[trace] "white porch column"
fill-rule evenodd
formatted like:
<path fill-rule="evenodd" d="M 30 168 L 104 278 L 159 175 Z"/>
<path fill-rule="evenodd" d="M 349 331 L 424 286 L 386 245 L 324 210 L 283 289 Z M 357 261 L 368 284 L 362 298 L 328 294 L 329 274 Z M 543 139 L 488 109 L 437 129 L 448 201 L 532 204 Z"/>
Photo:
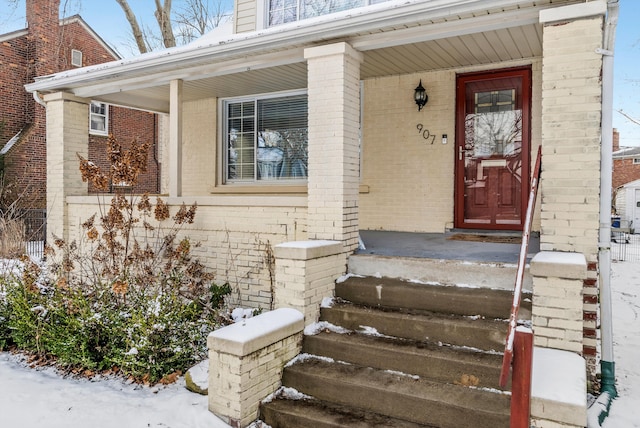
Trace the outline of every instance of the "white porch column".
<path fill-rule="evenodd" d="M 183 108 L 182 104 L 183 84 L 183 80 L 171 80 L 170 85 L 169 142 L 169 197 L 176 197 L 182 196 L 182 116 Z"/>
<path fill-rule="evenodd" d="M 86 195 L 88 191 L 87 183 L 82 182 L 77 153 L 87 159 L 88 156 L 89 114 L 89 100 L 66 93 L 61 92 L 43 96 L 46 103 L 46 151 L 47 173 L 47 241 L 52 243 L 52 234 L 68 242 L 69 234 L 67 196 Z"/>
<path fill-rule="evenodd" d="M 602 111 L 602 56 L 598 51 L 603 45 L 603 23 L 607 8 L 606 1 L 599 0 L 540 11 L 540 21 L 543 25 L 542 92 L 542 131 L 541 224 L 540 249 L 544 251 L 571 252 L 582 253 L 586 258 L 588 270 L 583 286 L 583 326 L 582 353 L 586 360 L 591 376 L 595 375 L 597 340 L 598 265 L 600 213 L 600 197 L 611 197 L 600 193 L 600 155 L 602 135 L 601 123 Z"/>
<path fill-rule="evenodd" d="M 602 57 L 596 50 L 602 47 L 603 31 L 603 15 L 606 11 L 606 2 L 594 2 L 586 4 L 579 4 L 542 11 L 539 18 L 543 24 L 542 123 L 543 172 L 541 176 L 542 196 L 541 201 L 541 251 L 582 252 L 589 261 L 595 261 L 598 252 L 601 120 L 601 83 Z"/>
<path fill-rule="evenodd" d="M 308 239 L 317 239 L 341 241 L 346 251 L 354 250 L 358 243 L 359 144 L 360 90 L 360 65 L 363 55 L 344 42 L 330 45 L 309 48 L 305 50 L 308 68 L 309 148 L 308 207 Z"/>

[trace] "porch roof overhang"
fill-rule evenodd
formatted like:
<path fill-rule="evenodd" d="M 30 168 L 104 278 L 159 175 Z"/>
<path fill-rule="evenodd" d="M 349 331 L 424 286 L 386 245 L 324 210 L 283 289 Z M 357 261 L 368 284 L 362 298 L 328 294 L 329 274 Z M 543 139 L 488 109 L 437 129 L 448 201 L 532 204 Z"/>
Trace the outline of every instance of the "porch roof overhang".
<path fill-rule="evenodd" d="M 540 56 L 542 52 L 542 31 L 538 14 L 542 9 L 583 2 L 576 0 L 396 0 L 376 5 L 270 28 L 262 31 L 236 34 L 229 38 L 210 42 L 206 36 L 189 45 L 43 77 L 26 86 L 27 91 L 45 93 L 64 91 L 78 96 L 130 107 L 159 112 L 169 112 L 169 82 L 180 79 L 184 82 L 183 101 L 203 98 L 236 96 L 303 88 L 307 85 L 307 71 L 304 56 L 304 48 L 335 42 L 346 42 L 365 54 L 360 74 L 362 79 L 380 76 L 494 63 Z"/>

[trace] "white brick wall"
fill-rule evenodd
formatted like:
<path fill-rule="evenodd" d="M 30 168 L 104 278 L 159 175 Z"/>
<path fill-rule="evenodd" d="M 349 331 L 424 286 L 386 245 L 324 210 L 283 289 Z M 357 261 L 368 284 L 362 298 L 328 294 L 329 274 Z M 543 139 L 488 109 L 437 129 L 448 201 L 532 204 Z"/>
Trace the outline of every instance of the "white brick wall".
<path fill-rule="evenodd" d="M 309 238 L 342 241 L 347 251 L 356 249 L 358 241 L 358 222 L 357 215 L 359 184 L 359 150 L 360 86 L 359 88 L 361 54 L 345 43 L 339 43 L 304 50 L 308 68 L 309 148 L 308 207 Z"/>
<path fill-rule="evenodd" d="M 534 345 L 546 348 L 552 348 L 571 351 L 581 354 L 583 350 L 583 281 L 587 276 L 587 267 L 586 260 L 582 254 L 565 254 L 553 252 L 541 252 L 536 255 L 531 262 L 530 272 L 533 278 L 533 294 L 532 319 L 534 330 Z"/>
<path fill-rule="evenodd" d="M 543 171 L 541 181 L 543 196 L 541 219 L 542 226 L 541 249 L 551 251 L 570 251 L 581 252 L 588 257 L 597 253 L 597 242 L 599 197 L 601 89 L 600 74 L 602 59 L 595 51 L 602 44 L 601 35 L 602 17 L 579 20 L 567 23 L 545 25 L 543 32 L 542 133 L 543 139 Z"/>
<path fill-rule="evenodd" d="M 456 73 L 513 67 L 532 64 L 532 114 L 531 151 L 534 156 L 541 141 L 540 101 L 542 88 L 541 79 L 541 58 L 485 66 L 375 78 L 364 81 L 363 90 L 364 109 L 363 116 L 362 145 L 363 151 L 361 183 L 367 187 L 369 191 L 360 195 L 360 228 L 371 230 L 389 230 L 440 233 L 453 226 L 454 204 L 455 120 L 455 95 Z M 429 101 L 420 113 L 412 99 L 413 92 L 421 78 L 429 96 Z M 423 138 L 417 127 L 418 123 L 436 137 L 433 144 Z M 534 230 L 539 230 L 539 215 L 534 216 Z M 443 134 L 447 135 L 449 142 L 445 145 L 441 144 Z"/>
<path fill-rule="evenodd" d="M 248 319 L 242 324 L 234 324 L 220 329 L 210 334 L 207 340 L 209 351 L 209 385 L 208 392 L 209 410 L 219 416 L 233 427 L 244 427 L 257 418 L 260 402 L 280 387 L 284 365 L 298 354 L 301 350 L 303 322 L 302 314 L 292 309 L 280 309 Z"/>
<path fill-rule="evenodd" d="M 197 101 L 183 103 L 182 171 L 182 195 L 207 195 L 215 184 L 217 169 L 216 155 L 217 151 L 217 102 L 215 98 Z"/>
<path fill-rule="evenodd" d="M 82 195 L 87 193 L 87 184 L 83 183 L 79 169 L 79 163 L 76 153 L 88 158 L 88 132 L 89 120 L 88 101 L 65 93 L 56 93 L 48 95 L 44 98 L 47 103 L 47 197 L 47 234 L 50 241 L 53 235 L 66 240 L 69 238 L 65 231 L 65 223 L 71 214 L 65 201 L 67 195 Z"/>
<path fill-rule="evenodd" d="M 179 198 L 168 200 L 172 205 L 170 213 L 174 214 L 183 201 L 189 205 L 196 200 L 198 207 L 194 223 L 185 228 L 181 236 L 188 236 L 193 243 L 200 242 L 200 247 L 192 246 L 193 254 L 216 274 L 215 282 L 219 284 L 229 282 L 233 289 L 230 303 L 234 306 L 270 309 L 272 302 L 272 290 L 275 285 L 275 278 L 271 275 L 268 262 L 269 253 L 275 245 L 286 242 L 306 239 L 306 197 L 279 197 L 276 202 L 270 198 L 203 197 L 194 198 Z M 83 234 L 80 225 L 94 213 L 98 212 L 97 196 L 68 198 L 70 209 L 69 227 L 71 239 L 82 240 Z M 108 195 L 105 204 L 111 202 Z"/>
<path fill-rule="evenodd" d="M 275 308 L 288 307 L 295 308 L 304 314 L 305 324 L 310 324 L 318 321 L 322 299 L 326 297 L 334 297 L 335 280 L 346 272 L 346 254 L 342 252 L 342 243 L 338 241 L 304 241 L 284 243 L 275 247 L 276 265 L 275 275 L 276 279 L 275 296 Z"/>

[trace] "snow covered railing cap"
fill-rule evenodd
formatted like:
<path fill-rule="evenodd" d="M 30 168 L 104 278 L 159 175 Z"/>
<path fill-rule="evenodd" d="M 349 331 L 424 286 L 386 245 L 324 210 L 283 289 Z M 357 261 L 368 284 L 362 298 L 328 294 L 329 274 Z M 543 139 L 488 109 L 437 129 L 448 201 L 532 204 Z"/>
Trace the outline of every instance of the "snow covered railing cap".
<path fill-rule="evenodd" d="M 340 254 L 343 250 L 342 242 L 330 240 L 309 240 L 305 241 L 296 241 L 283 243 L 275 246 L 274 250 L 276 258 L 295 260 L 308 260 Z"/>
<path fill-rule="evenodd" d="M 207 341 L 209 349 L 238 356 L 245 356 L 302 331 L 304 327 L 304 318 L 302 313 L 292 308 L 280 308 L 230 325 L 219 329 L 210 333 Z"/>
<path fill-rule="evenodd" d="M 580 253 L 559 252 L 549 251 L 543 251 L 536 254 L 530 262 L 530 274 L 534 276 L 543 277 L 550 277 L 574 279 L 585 279 L 587 276 L 587 264 L 585 256 Z"/>

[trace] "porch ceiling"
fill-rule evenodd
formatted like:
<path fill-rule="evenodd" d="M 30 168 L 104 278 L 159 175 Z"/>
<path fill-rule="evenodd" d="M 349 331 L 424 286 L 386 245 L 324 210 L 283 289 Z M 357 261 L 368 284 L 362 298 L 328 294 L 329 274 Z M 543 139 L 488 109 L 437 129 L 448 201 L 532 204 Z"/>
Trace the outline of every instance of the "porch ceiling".
<path fill-rule="evenodd" d="M 366 79 L 376 77 L 494 63 L 536 57 L 542 55 L 542 30 L 540 25 L 529 24 L 524 26 L 440 39 L 364 51 L 364 61 L 361 67 L 361 78 Z M 215 97 L 223 98 L 304 88 L 307 84 L 307 71 L 306 64 L 300 55 L 299 62 L 266 68 L 252 69 L 248 67 L 243 71 L 232 74 L 215 75 L 208 77 L 184 78 L 183 100 L 187 101 Z M 128 89 L 127 91 L 101 95 L 95 98 L 106 102 L 165 112 L 168 111 L 169 87 L 168 82 L 160 85 Z M 88 90 L 80 90 L 75 94 L 83 96 L 91 96 Z"/>
<path fill-rule="evenodd" d="M 581 0 L 486 0 L 464 1 L 442 0 L 437 1 L 408 1 L 388 10 L 350 15 L 330 21 L 326 19 L 310 22 L 308 26 L 266 30 L 264 34 L 236 35 L 234 40 L 211 45 L 187 47 L 170 51 L 164 56 L 157 54 L 92 68 L 82 73 L 78 69 L 74 73 L 50 76 L 27 86 L 28 90 L 47 92 L 66 90 L 78 96 L 154 111 L 169 112 L 169 82 L 174 79 L 183 79 L 183 101 L 217 97 L 227 97 L 305 88 L 307 84 L 307 70 L 303 52 L 306 47 L 344 41 L 365 54 L 360 74 L 362 79 L 383 76 L 487 64 L 542 56 L 542 29 L 538 18 L 540 10 L 550 7 L 581 2 Z"/>

